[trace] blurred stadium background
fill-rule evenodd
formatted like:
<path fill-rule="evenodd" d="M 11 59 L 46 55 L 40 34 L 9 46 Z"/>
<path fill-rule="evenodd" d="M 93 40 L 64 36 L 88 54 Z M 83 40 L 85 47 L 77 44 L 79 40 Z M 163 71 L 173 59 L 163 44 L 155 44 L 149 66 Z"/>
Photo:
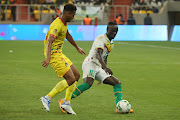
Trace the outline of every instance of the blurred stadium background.
<path fill-rule="evenodd" d="M 178 0 L 16 0 L 16 4 L 10 4 L 12 0 L 1 0 L 0 9 L 0 40 L 44 40 L 44 37 L 48 30 L 50 24 L 56 17 L 61 15 L 64 4 L 69 3 L 73 3 L 77 5 L 77 10 L 75 18 L 71 23 L 70 21 L 68 28 L 75 40 L 86 41 L 92 41 L 96 36 L 105 32 L 106 24 L 110 21 L 115 21 L 116 17 L 121 14 L 122 25 L 119 25 L 120 31 L 115 40 L 119 41 L 179 41 L 180 35 L 179 33 L 180 29 L 180 1 Z M 144 25 L 144 18 L 148 12 L 152 18 L 153 25 Z M 92 26 L 83 26 L 83 20 L 88 14 L 92 21 Z M 15 12 L 16 16 L 15 21 L 13 21 L 11 8 L 13 5 L 17 7 Z M 136 22 L 136 25 L 129 25 L 128 20 L 132 15 Z"/>

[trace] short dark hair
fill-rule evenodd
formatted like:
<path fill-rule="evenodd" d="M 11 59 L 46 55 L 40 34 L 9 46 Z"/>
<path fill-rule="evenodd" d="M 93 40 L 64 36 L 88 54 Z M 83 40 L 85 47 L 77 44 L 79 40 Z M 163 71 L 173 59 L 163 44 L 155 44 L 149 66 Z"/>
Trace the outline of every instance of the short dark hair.
<path fill-rule="evenodd" d="M 75 5 L 69 3 L 65 5 L 64 8 L 63 13 L 64 11 L 73 12 L 77 10 L 77 9 Z"/>
<path fill-rule="evenodd" d="M 109 21 L 108 26 L 111 25 L 117 25 L 117 23 L 115 22 L 110 22 Z"/>

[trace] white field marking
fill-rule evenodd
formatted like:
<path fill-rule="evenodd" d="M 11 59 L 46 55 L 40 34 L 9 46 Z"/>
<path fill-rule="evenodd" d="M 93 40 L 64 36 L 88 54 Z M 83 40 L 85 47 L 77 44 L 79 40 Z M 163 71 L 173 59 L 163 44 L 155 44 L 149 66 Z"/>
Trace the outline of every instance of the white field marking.
<path fill-rule="evenodd" d="M 135 44 L 123 42 L 118 42 L 118 44 L 132 45 L 137 46 L 148 47 L 159 48 L 172 49 L 176 50 L 180 50 L 180 48 L 167 47 L 159 46 L 151 45 L 139 44 Z"/>
<path fill-rule="evenodd" d="M 146 65 L 145 64 L 149 65 L 147 64 L 154 65 L 152 64 L 157 65 L 180 65 L 180 62 L 169 63 L 167 62 L 168 63 L 163 62 L 165 63 L 159 62 L 108 62 L 108 64 L 140 64 L 138 65 L 142 64 Z"/>
<path fill-rule="evenodd" d="M 142 64 L 146 65 L 145 64 L 149 65 L 148 64 L 154 65 L 152 64 L 159 65 L 157 64 L 162 65 L 180 65 L 180 62 L 171 62 L 173 63 L 165 62 L 108 62 L 108 64 L 140 64 L 138 65 Z M 29 63 L 39 63 L 39 65 L 41 65 L 41 61 L 35 61 L 21 60 L 7 60 L 9 61 L 0 59 L 0 62 L 10 63 L 11 62 L 15 63 L 13 62 L 18 63 L 24 63 L 22 64 L 26 63 L 24 64 Z M 74 63 L 78 63 L 82 64 L 84 62 L 82 61 L 71 61 Z"/>

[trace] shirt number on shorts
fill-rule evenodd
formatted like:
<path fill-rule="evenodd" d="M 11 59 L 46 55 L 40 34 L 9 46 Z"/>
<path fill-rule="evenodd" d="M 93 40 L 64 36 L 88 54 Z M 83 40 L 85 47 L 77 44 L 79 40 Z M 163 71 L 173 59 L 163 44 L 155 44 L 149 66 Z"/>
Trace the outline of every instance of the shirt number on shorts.
<path fill-rule="evenodd" d="M 89 76 L 94 77 L 95 75 L 95 71 L 94 70 L 90 70 L 89 75 Z"/>

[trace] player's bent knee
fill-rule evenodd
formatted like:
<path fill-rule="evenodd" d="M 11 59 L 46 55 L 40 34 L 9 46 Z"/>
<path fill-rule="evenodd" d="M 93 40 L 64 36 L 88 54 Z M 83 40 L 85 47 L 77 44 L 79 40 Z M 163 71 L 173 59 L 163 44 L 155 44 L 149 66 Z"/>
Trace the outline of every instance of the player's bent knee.
<path fill-rule="evenodd" d="M 121 84 L 121 82 L 119 80 L 115 83 L 117 84 Z"/>
<path fill-rule="evenodd" d="M 121 81 L 118 79 L 114 77 L 113 77 L 116 85 L 117 84 L 121 84 Z"/>
<path fill-rule="evenodd" d="M 93 85 L 94 79 L 89 77 L 87 77 L 83 79 L 85 83 L 86 83 L 91 87 Z"/>

